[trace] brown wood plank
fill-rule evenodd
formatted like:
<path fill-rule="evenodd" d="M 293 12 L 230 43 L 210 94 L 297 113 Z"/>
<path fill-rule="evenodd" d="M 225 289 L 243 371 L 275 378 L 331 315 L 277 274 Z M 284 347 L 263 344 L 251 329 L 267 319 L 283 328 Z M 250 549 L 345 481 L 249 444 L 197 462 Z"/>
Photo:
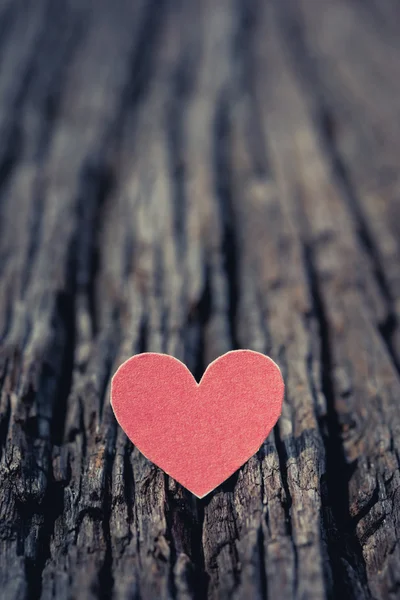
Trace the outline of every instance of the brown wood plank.
<path fill-rule="evenodd" d="M 400 392 L 400 269 L 398 179 L 399 46 L 394 21 L 400 14 L 395 1 L 306 0 L 264 3 L 258 0 L 127 1 L 4 2 L 0 6 L 0 581 L 4 598 L 228 599 L 301 598 L 398 598 L 400 586 L 399 522 Z M 269 354 L 282 367 L 287 389 L 281 418 L 262 448 L 236 474 L 206 498 L 199 501 L 142 456 L 116 424 L 109 402 L 109 383 L 113 371 L 134 352 L 167 352 L 186 362 L 198 380 L 210 361 L 232 348 L 250 348 Z"/>
<path fill-rule="evenodd" d="M 395 575 L 398 558 L 396 523 L 392 518 L 397 509 L 396 495 L 398 471 L 396 443 L 398 439 L 399 415 L 396 400 L 400 390 L 399 376 L 379 327 L 385 299 L 381 295 L 365 249 L 357 237 L 357 223 L 331 167 L 331 158 L 314 123 L 314 101 L 302 93 L 291 65 L 285 77 L 285 61 L 279 62 L 279 54 L 284 55 L 282 49 L 273 54 L 273 65 L 269 63 L 269 72 L 277 75 L 267 88 L 274 91 L 274 115 L 265 122 L 271 122 L 271 144 L 283 192 L 293 212 L 304 226 L 300 227 L 314 300 L 314 310 L 319 320 L 321 336 L 321 352 L 324 356 L 323 389 L 327 402 L 336 415 L 337 423 L 331 422 L 331 436 L 337 435 L 343 452 L 343 467 L 348 469 L 349 481 L 341 494 L 348 493 L 348 506 L 336 506 L 339 533 L 346 537 L 352 552 L 344 557 L 352 571 L 358 563 L 365 566 L 367 583 L 374 598 L 395 595 L 397 580 Z"/>

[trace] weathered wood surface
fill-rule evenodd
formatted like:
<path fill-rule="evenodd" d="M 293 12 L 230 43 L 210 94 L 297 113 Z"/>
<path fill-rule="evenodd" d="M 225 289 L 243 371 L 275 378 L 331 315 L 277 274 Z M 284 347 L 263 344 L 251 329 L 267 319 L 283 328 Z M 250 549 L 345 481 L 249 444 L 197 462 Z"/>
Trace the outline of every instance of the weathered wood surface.
<path fill-rule="evenodd" d="M 397 0 L 193 0 L 189 2 L 147 0 L 1 0 L 0 5 L 0 288 L 0 579 L 2 599 L 121 599 L 400 598 L 400 199 L 400 71 L 399 6 Z M 123 360 L 142 350 L 169 352 L 181 359 L 200 377 L 207 363 L 221 353 L 242 346 L 269 353 L 282 367 L 287 389 L 282 418 L 258 454 L 218 490 L 199 502 L 141 456 L 117 426 L 109 406 L 109 377 Z"/>

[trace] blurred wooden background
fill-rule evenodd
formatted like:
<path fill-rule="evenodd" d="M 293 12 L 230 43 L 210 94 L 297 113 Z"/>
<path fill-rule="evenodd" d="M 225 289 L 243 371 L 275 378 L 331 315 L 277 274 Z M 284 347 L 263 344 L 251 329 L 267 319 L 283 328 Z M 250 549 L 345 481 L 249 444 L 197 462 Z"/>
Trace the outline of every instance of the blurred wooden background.
<path fill-rule="evenodd" d="M 399 330 L 400 310 L 400 7 L 397 0 L 0 0 L 0 582 L 2 599 L 17 599 L 252 599 L 400 598 L 400 345 Z M 287 390 L 282 418 L 258 454 L 225 484 L 200 502 L 142 457 L 116 425 L 109 403 L 109 376 L 130 355 L 145 350 L 168 352 L 185 361 L 198 378 L 215 356 L 233 348 L 250 348 L 269 354 L 282 368 Z"/>

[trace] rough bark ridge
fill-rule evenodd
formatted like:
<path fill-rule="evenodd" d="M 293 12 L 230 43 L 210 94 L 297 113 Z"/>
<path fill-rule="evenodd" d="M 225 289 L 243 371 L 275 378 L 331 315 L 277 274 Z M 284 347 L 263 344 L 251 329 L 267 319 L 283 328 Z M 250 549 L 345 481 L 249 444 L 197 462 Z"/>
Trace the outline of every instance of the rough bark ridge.
<path fill-rule="evenodd" d="M 3 599 L 95 598 L 138 599 L 376 598 L 400 598 L 400 329 L 400 217 L 398 160 L 400 155 L 400 78 L 399 5 L 395 0 L 191 0 L 96 0 L 1 0 L 0 5 L 0 342 L 0 582 Z M 142 457 L 116 425 L 108 401 L 110 374 L 131 354 L 146 350 L 169 352 L 186 362 L 198 378 L 216 355 L 239 346 L 266 352 L 282 366 L 287 391 L 282 418 L 258 454 L 216 492 L 199 502 Z"/>

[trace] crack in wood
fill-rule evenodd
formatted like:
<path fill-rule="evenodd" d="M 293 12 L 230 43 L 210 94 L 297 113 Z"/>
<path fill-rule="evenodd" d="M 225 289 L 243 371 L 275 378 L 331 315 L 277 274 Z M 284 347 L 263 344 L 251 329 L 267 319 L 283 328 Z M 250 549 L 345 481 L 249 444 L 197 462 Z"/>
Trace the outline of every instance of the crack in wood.
<path fill-rule="evenodd" d="M 327 405 L 327 415 L 321 428 L 326 452 L 326 472 L 329 501 L 337 529 L 338 537 L 329 548 L 333 570 L 334 595 L 347 594 L 351 585 L 350 581 L 343 585 L 346 580 L 346 574 L 338 554 L 342 555 L 351 565 L 353 562 L 353 569 L 358 572 L 360 579 L 366 588 L 367 598 L 369 594 L 366 582 L 365 563 L 362 553 L 362 547 L 354 533 L 349 514 L 349 494 L 348 490 L 349 474 L 349 468 L 343 450 L 343 441 L 338 416 L 335 405 L 335 393 L 332 373 L 333 367 L 329 326 L 312 258 L 312 249 L 305 244 L 304 251 L 304 260 L 314 305 L 315 315 L 318 321 L 321 352 L 321 389 L 326 399 Z M 328 536 L 332 535 L 328 529 Z"/>

